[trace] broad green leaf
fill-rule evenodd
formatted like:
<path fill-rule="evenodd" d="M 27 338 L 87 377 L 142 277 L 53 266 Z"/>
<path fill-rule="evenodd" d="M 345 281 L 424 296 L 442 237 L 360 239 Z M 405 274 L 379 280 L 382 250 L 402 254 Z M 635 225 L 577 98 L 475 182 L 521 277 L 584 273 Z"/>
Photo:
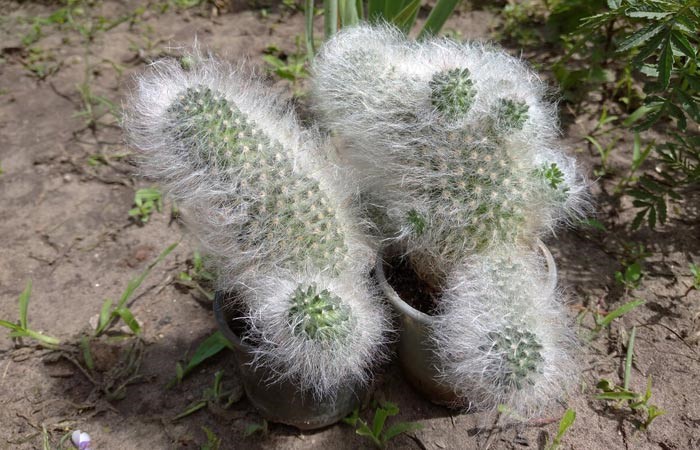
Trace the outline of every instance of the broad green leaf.
<path fill-rule="evenodd" d="M 670 81 L 671 73 L 673 66 L 673 54 L 670 42 L 670 39 L 666 39 L 663 45 L 661 53 L 659 57 L 658 65 L 659 77 L 659 82 L 661 90 L 665 90 L 668 88 Z"/>
<path fill-rule="evenodd" d="M 438 0 L 437 2 L 431 11 L 421 31 L 418 36 L 418 39 L 422 39 L 432 35 L 437 35 L 444 25 L 444 24 L 461 0 Z"/>
<path fill-rule="evenodd" d="M 610 9 L 616 9 L 620 7 L 621 5 L 622 0 L 607 0 L 607 4 Z"/>

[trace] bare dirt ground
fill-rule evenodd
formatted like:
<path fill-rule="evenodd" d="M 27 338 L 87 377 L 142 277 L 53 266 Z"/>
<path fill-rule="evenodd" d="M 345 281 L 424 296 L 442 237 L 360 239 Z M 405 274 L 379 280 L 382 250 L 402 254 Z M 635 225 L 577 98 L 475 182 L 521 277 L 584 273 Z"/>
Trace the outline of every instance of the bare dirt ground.
<path fill-rule="evenodd" d="M 178 421 L 171 420 L 212 386 L 215 371 L 224 369 L 226 387 L 237 383 L 231 352 L 224 352 L 205 363 L 179 385 L 167 390 L 165 386 L 175 375 L 175 363 L 186 359 L 215 328 L 210 304 L 194 291 L 178 288 L 173 281 L 187 267 L 193 251 L 167 202 L 144 226 L 129 217 L 136 189 L 150 186 L 135 176 L 117 119 L 95 104 L 96 124 L 86 124 L 85 107 L 77 88 L 89 75 L 91 92 L 120 105 L 131 85 L 131 76 L 143 69 L 147 60 L 170 52 L 168 44 L 191 43 L 196 36 L 201 45 L 231 60 L 246 58 L 259 65 L 265 48 L 273 44 L 289 55 L 295 52 L 294 37 L 303 33 L 303 14 L 285 8 L 231 7 L 226 13 L 212 14 L 211 4 L 186 10 L 149 8 L 134 23 L 124 22 L 88 41 L 70 27 L 43 26 L 41 38 L 29 46 L 21 41 L 32 29 L 32 17 L 47 17 L 61 6 L 56 2 L 0 2 L 0 268 L 0 318 L 14 322 L 17 317 L 17 298 L 29 279 L 34 281 L 29 313 L 30 327 L 63 340 L 64 356 L 26 341 L 20 347 L 0 328 L 0 449 L 39 449 L 45 437 L 56 449 L 62 436 L 76 427 L 91 434 L 95 449 L 198 449 L 207 442 L 203 426 L 222 439 L 221 448 L 348 449 L 371 448 L 370 442 L 342 423 L 317 432 L 300 432 L 288 426 L 270 424 L 269 433 L 243 437 L 246 426 L 262 421 L 245 398 L 226 409 L 207 407 Z M 394 449 L 541 448 L 545 433 L 555 435 L 558 421 L 567 406 L 577 411 L 576 422 L 564 437 L 563 449 L 700 449 L 700 349 L 694 340 L 700 293 L 692 290 L 688 262 L 700 262 L 699 193 L 670 213 L 670 223 L 654 232 L 643 230 L 631 234 L 623 227 L 633 214 L 629 204 L 611 205 L 613 180 L 601 180 L 594 188 L 600 219 L 608 231 L 564 231 L 547 242 L 557 260 L 561 282 L 572 298 L 571 318 L 586 308 L 609 311 L 636 297 L 647 301 L 588 342 L 592 323 L 589 317 L 579 326 L 585 351 L 580 387 L 568 401 L 540 420 L 521 424 L 502 419 L 494 428 L 492 418 L 447 410 L 424 401 L 404 380 L 394 362 L 377 375 L 375 397 L 398 403 L 401 413 L 389 421 L 418 421 L 424 429 L 394 438 L 387 446 Z M 171 243 L 183 241 L 150 275 L 130 302 L 130 308 L 143 327 L 143 339 L 104 339 L 91 343 L 96 371 L 85 373 L 74 363 L 82 360 L 75 344 L 87 333 L 105 298 L 118 299 L 129 281 Z M 638 327 L 631 387 L 642 392 L 650 376 L 653 383 L 651 402 L 666 411 L 646 432 L 638 430 L 640 416 L 594 398 L 596 382 L 603 377 L 621 384 L 628 330 Z M 627 293 L 613 280 L 627 243 L 641 243 L 652 254 L 644 260 L 644 277 L 640 288 Z M 464 38 L 488 38 L 494 15 L 465 5 L 446 26 Z M 592 169 L 598 162 L 582 143 L 589 117 L 568 117 L 566 137 L 582 162 Z M 101 15 L 112 19 L 147 4 L 127 0 L 94 4 Z M 620 164 L 630 151 L 631 138 L 621 143 L 612 164 Z M 129 379 L 123 398 L 112 394 Z M 288 82 L 277 82 L 274 88 L 290 91 Z M 127 367 L 127 373 L 115 373 L 113 367 Z M 131 367 L 123 363 L 128 355 L 134 356 Z"/>

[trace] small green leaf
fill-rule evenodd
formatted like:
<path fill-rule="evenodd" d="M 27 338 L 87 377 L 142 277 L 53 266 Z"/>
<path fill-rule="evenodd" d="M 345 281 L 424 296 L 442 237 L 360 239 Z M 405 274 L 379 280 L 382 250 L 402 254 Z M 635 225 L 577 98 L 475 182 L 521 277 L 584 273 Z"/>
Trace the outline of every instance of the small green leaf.
<path fill-rule="evenodd" d="M 576 418 L 576 412 L 571 409 L 567 409 L 561 420 L 559 425 L 559 429 L 558 433 L 560 436 L 563 435 L 574 422 Z"/>
<path fill-rule="evenodd" d="M 83 336 L 81 339 L 80 344 L 83 354 L 83 358 L 85 362 L 86 367 L 90 370 L 94 370 L 94 361 L 91 354 L 89 340 L 87 336 Z"/>
<path fill-rule="evenodd" d="M 646 302 L 643 300 L 635 300 L 625 304 L 613 311 L 609 313 L 602 319 L 600 323 L 601 327 L 605 327 L 611 324 L 613 320 L 618 318 L 637 307 L 644 304 Z"/>
<path fill-rule="evenodd" d="M 661 53 L 659 57 L 658 65 L 660 89 L 664 90 L 668 88 L 670 81 L 671 73 L 673 66 L 673 54 L 670 42 L 670 39 L 666 39 L 663 45 Z"/>
<path fill-rule="evenodd" d="M 112 310 L 111 310 L 113 302 L 109 299 L 106 299 L 103 304 L 99 315 L 97 329 L 96 327 L 95 334 L 97 335 L 101 334 L 106 328 L 109 324 L 110 320 L 112 317 Z"/>
<path fill-rule="evenodd" d="M 382 435 L 382 441 L 386 442 L 403 433 L 414 431 L 417 431 L 423 429 L 423 425 L 419 423 L 411 422 L 401 422 L 393 425 L 388 428 Z"/>
<path fill-rule="evenodd" d="M 675 30 L 671 32 L 671 41 L 674 47 L 678 49 L 682 53 L 692 59 L 696 59 L 696 51 L 685 36 L 680 32 Z"/>
<path fill-rule="evenodd" d="M 115 309 L 113 313 L 120 317 L 127 325 L 133 333 L 138 335 L 142 329 L 134 317 L 131 311 L 126 307 L 120 307 Z"/>
<path fill-rule="evenodd" d="M 24 329 L 28 329 L 28 306 L 30 298 L 32 287 L 32 282 L 30 279 L 27 283 L 25 288 L 19 297 L 19 315 L 20 327 Z"/>
<path fill-rule="evenodd" d="M 638 30 L 625 38 L 618 47 L 617 52 L 624 52 L 640 45 L 648 41 L 659 34 L 665 29 L 666 25 L 662 23 L 663 24 L 650 24 Z"/>

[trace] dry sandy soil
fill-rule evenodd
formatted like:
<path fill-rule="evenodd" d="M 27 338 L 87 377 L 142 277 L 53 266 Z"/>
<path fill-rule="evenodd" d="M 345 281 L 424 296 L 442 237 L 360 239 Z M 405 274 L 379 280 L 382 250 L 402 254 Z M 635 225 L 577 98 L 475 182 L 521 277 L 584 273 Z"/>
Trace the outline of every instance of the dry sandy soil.
<path fill-rule="evenodd" d="M 44 53 L 30 52 L 21 40 L 31 31 L 31 17 L 46 17 L 61 6 L 54 1 L 0 2 L 0 182 L 0 319 L 17 319 L 17 299 L 29 278 L 34 284 L 29 310 L 30 327 L 62 339 L 63 352 L 46 350 L 27 340 L 19 346 L 0 328 L 0 449 L 39 449 L 45 436 L 55 449 L 66 432 L 78 428 L 91 433 L 95 449 L 196 449 L 206 443 L 205 426 L 222 439 L 221 448 L 349 449 L 370 448 L 370 443 L 343 423 L 313 433 L 270 423 L 269 434 L 243 437 L 246 426 L 262 421 L 245 398 L 228 409 L 206 408 L 175 422 L 170 421 L 212 384 L 214 372 L 224 369 L 226 386 L 238 384 L 231 354 L 226 351 L 208 361 L 176 387 L 164 387 L 175 376 L 175 363 L 186 359 L 215 328 L 210 304 L 194 291 L 178 288 L 173 281 L 187 266 L 193 250 L 177 221 L 171 219 L 169 202 L 143 226 L 128 217 L 137 188 L 150 186 L 135 176 L 116 118 L 102 114 L 96 126 L 87 128 L 77 87 L 86 77 L 85 47 L 79 34 L 67 27 L 43 26 L 43 36 L 33 45 Z M 692 339 L 697 330 L 693 317 L 699 311 L 700 293 L 688 290 L 691 283 L 688 262 L 700 262 L 700 228 L 697 191 L 671 214 L 671 222 L 656 231 L 627 232 L 625 226 L 633 213 L 628 204 L 614 205 L 610 193 L 616 179 L 601 180 L 594 189 L 601 220 L 609 231 L 565 231 L 547 241 L 557 260 L 561 282 L 572 298 L 571 318 L 586 307 L 608 311 L 635 297 L 648 301 L 586 343 L 579 390 L 540 420 L 520 424 L 503 418 L 495 428 L 492 419 L 479 414 L 462 414 L 428 403 L 410 388 L 393 362 L 377 376 L 375 396 L 398 403 L 401 413 L 389 421 L 418 421 L 424 429 L 394 438 L 388 449 L 541 448 L 545 433 L 552 435 L 566 406 L 575 410 L 578 418 L 563 440 L 562 449 L 700 449 L 700 351 Z M 288 54 L 295 51 L 294 37 L 303 33 L 303 14 L 289 10 L 242 7 L 235 4 L 228 11 L 213 15 L 211 6 L 161 12 L 151 6 L 134 25 L 126 22 L 96 35 L 89 45 L 91 89 L 120 105 L 131 85 L 131 76 L 143 69 L 148 59 L 167 54 L 169 43 L 190 43 L 196 36 L 200 44 L 231 60 L 244 58 L 261 65 L 263 50 L 273 43 Z M 82 360 L 75 344 L 87 333 L 105 298 L 118 298 L 129 282 L 168 245 L 183 240 L 178 247 L 151 273 L 129 304 L 143 328 L 143 339 L 102 339 L 91 343 L 96 371 L 85 373 L 74 363 Z M 603 377 L 620 383 L 628 331 L 638 325 L 631 388 L 644 390 L 648 376 L 654 381 L 652 403 L 667 411 L 645 432 L 637 428 L 639 416 L 594 399 L 596 382 Z M 624 255 L 623 243 L 641 243 L 653 254 L 645 260 L 641 288 L 626 294 L 613 279 Z M 488 38 L 493 15 L 464 5 L 446 27 L 460 32 L 462 38 Z M 599 162 L 581 143 L 590 119 L 567 117 L 565 134 L 584 165 L 592 168 Z M 124 399 L 110 399 L 106 392 L 129 377 L 114 371 L 128 354 L 136 357 L 135 378 L 126 388 Z M 110 18 L 132 11 L 145 2 L 125 1 L 98 3 L 93 11 Z M 629 139 L 620 143 L 612 165 L 622 163 L 631 144 Z M 582 337 L 590 334 L 590 317 L 578 328 Z M 276 89 L 290 91 L 289 83 L 273 80 Z M 55 67 L 45 78 L 38 65 Z"/>

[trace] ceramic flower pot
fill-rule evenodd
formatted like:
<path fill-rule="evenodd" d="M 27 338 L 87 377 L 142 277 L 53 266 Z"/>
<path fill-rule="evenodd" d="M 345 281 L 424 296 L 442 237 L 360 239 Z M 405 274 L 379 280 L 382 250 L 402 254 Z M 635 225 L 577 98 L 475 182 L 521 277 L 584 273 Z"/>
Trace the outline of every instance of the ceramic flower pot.
<path fill-rule="evenodd" d="M 435 356 L 434 340 L 430 337 L 436 321 L 435 317 L 416 309 L 401 298 L 386 278 L 385 271 L 387 260 L 384 250 L 380 250 L 377 260 L 375 273 L 380 287 L 399 318 L 400 326 L 400 335 L 398 345 L 398 354 L 403 373 L 410 383 L 433 403 L 458 408 L 465 407 L 468 400 L 460 397 L 448 386 L 440 382 L 441 365 Z M 557 271 L 553 257 L 545 245 L 539 239 L 535 245 L 545 258 L 548 270 L 546 283 L 547 289 L 555 290 L 557 282 Z"/>
<path fill-rule="evenodd" d="M 228 295 L 217 291 L 214 302 L 214 313 L 219 329 L 232 344 L 240 378 L 248 399 L 263 417 L 268 421 L 286 424 L 302 430 L 316 429 L 332 425 L 348 415 L 360 404 L 365 390 L 356 386 L 347 386 L 341 389 L 335 397 L 326 399 L 315 399 L 310 391 L 302 391 L 290 381 L 286 381 L 271 383 L 272 374 L 268 368 L 252 366 L 253 356 L 252 347 L 241 341 L 240 331 L 245 325 L 244 318 L 237 317 L 236 310 L 226 307 Z"/>

